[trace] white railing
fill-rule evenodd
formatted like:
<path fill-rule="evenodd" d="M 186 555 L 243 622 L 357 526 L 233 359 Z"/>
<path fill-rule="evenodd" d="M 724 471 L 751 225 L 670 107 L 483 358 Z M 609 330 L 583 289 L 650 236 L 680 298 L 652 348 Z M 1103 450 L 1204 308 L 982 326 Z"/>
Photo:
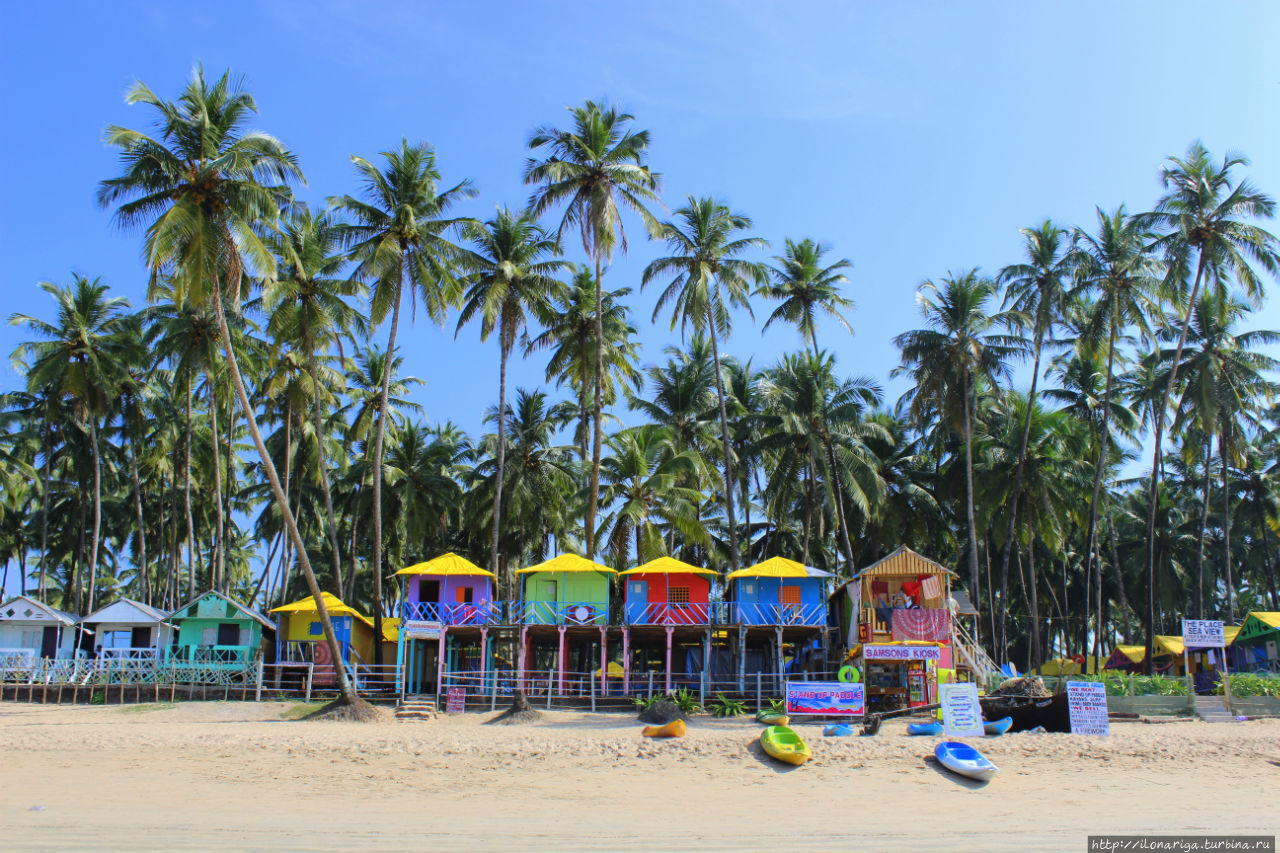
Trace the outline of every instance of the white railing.
<path fill-rule="evenodd" d="M 103 660 L 156 660 L 159 656 L 159 650 L 154 647 L 112 647 L 99 649 L 99 658 Z"/>

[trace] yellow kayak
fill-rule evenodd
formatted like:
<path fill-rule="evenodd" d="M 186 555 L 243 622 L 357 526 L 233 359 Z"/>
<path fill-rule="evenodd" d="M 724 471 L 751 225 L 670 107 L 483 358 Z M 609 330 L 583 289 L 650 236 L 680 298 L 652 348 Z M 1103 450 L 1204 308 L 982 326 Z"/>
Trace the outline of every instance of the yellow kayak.
<path fill-rule="evenodd" d="M 786 763 L 798 766 L 806 762 L 812 755 L 811 750 L 794 730 L 786 726 L 780 725 L 765 727 L 760 736 L 761 745 L 765 752 L 775 759 Z"/>
<path fill-rule="evenodd" d="M 646 726 L 642 731 L 642 735 L 646 737 L 683 737 L 687 730 L 686 723 L 681 718 L 662 726 Z"/>
<path fill-rule="evenodd" d="M 787 726 L 789 723 L 789 717 L 784 713 L 773 711 L 759 711 L 756 716 L 757 721 L 767 726 Z"/>

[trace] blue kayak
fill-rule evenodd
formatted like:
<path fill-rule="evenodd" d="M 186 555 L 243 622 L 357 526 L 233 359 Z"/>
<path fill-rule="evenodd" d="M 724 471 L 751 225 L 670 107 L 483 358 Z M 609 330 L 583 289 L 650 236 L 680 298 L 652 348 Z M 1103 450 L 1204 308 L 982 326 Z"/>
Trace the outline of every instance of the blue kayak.
<path fill-rule="evenodd" d="M 984 723 L 985 734 L 989 736 L 998 736 L 1007 732 L 1012 727 L 1012 721 L 1011 717 L 1006 717 L 1001 719 Z"/>
<path fill-rule="evenodd" d="M 827 725 L 823 731 L 824 736 L 830 737 L 834 736 L 838 737 L 851 736 L 854 730 L 852 725 L 846 723 Z"/>
<path fill-rule="evenodd" d="M 908 735 L 921 736 L 940 736 L 943 732 L 943 725 L 935 721 L 926 723 L 913 723 L 908 725 Z"/>
<path fill-rule="evenodd" d="M 997 774 L 998 768 L 973 747 L 967 744 L 953 741 L 947 741 L 938 744 L 935 750 L 935 756 L 942 765 L 956 773 L 980 781 L 987 782 Z"/>

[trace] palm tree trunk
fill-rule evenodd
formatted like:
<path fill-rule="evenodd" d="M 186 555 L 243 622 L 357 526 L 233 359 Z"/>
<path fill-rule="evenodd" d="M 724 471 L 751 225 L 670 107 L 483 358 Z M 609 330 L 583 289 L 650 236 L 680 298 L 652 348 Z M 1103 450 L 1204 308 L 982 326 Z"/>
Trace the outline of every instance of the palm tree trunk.
<path fill-rule="evenodd" d="M 195 592 L 194 524 L 191 506 L 191 465 L 193 429 L 192 431 L 191 380 L 190 370 L 188 372 L 186 386 L 185 413 L 184 507 L 186 518 L 186 539 L 188 570 L 188 595 L 194 598 Z"/>
<path fill-rule="evenodd" d="M 317 456 L 320 468 L 319 472 L 329 534 L 335 585 L 334 588 L 340 595 L 343 588 L 338 532 L 329 479 L 326 443 L 321 421 L 318 375 L 314 346 L 310 346 L 308 353 L 308 369 L 312 385 L 312 424 L 317 446 Z M 304 337 L 309 340 L 309 334 Z"/>
<path fill-rule="evenodd" d="M 1020 500 L 1033 411 L 1035 405 L 1044 334 L 1042 329 L 1037 331 L 1034 354 L 1033 377 L 1029 392 L 1011 498 L 1005 543 L 1001 560 L 1000 583 L 1000 599 L 1002 603 L 1006 601 L 1010 558 L 1015 545 L 1015 539 L 1017 508 Z M 1007 606 L 1001 608 L 999 619 L 999 651 L 1007 657 L 1006 615 L 1008 610 Z"/>
<path fill-rule="evenodd" d="M 1204 619 L 1204 548 L 1210 499 L 1211 477 L 1211 454 L 1212 450 L 1211 437 L 1206 437 L 1204 463 L 1204 476 L 1202 496 L 1202 507 L 1198 535 L 1196 609 L 1198 619 Z"/>
<path fill-rule="evenodd" d="M 1166 413 L 1175 388 L 1178 369 L 1206 265 L 1206 255 L 1201 247 L 1196 274 L 1181 327 L 1167 385 L 1155 415 L 1155 430 L 1152 474 L 1149 489 L 1148 529 L 1146 553 L 1147 569 L 1147 620 L 1146 653 L 1144 661 L 1144 673 L 1152 674 L 1155 621 L 1155 543 L 1156 531 L 1155 522 L 1161 466 L 1161 452 Z"/>
<path fill-rule="evenodd" d="M 93 611 L 101 527 L 101 463 L 96 425 L 96 418 L 91 412 L 89 422 L 93 464 L 93 523 L 89 563 L 89 587 L 86 614 Z"/>
<path fill-rule="evenodd" d="M 1118 603 L 1122 614 L 1124 638 L 1126 642 L 1131 635 L 1131 628 L 1129 608 L 1123 574 L 1119 557 L 1117 538 L 1114 521 L 1114 514 L 1112 502 L 1108 501 L 1107 516 L 1109 531 L 1109 536 L 1114 576 L 1119 599 Z"/>
<path fill-rule="evenodd" d="M 44 455 L 41 520 L 41 551 L 39 593 L 39 600 L 44 604 L 47 600 L 47 566 L 48 544 L 48 514 L 50 495 L 51 467 L 51 440 L 50 435 L 51 429 L 46 422 L 44 434 Z"/>
<path fill-rule="evenodd" d="M 1038 668 L 1043 661 L 1041 647 L 1041 636 L 1040 615 L 1038 597 L 1037 572 L 1034 554 L 1034 536 L 1032 536 L 1028 549 L 1028 569 L 1029 591 L 1028 600 L 1031 623 L 1031 644 L 1032 650 L 1031 669 Z"/>
<path fill-rule="evenodd" d="M 372 603 L 375 638 L 382 638 L 382 590 L 383 528 L 381 515 L 384 447 L 390 380 L 394 362 L 395 342 L 397 333 L 402 294 L 398 287 L 392 305 L 392 317 L 380 391 L 373 464 L 373 527 L 374 535 L 372 561 Z M 377 667 L 382 665 L 382 642 L 374 643 L 374 662 Z M 405 258 L 405 247 L 401 245 L 401 257 Z M 401 283 L 404 278 L 402 265 Z"/>
<path fill-rule="evenodd" d="M 330 618 L 289 503 L 259 429 L 245 389 L 231 341 L 220 288 L 215 277 L 213 300 L 223 347 L 236 393 L 253 441 L 260 457 L 278 509 L 282 516 L 289 537 L 297 551 L 299 562 L 315 604 L 324 635 L 332 655 L 341 698 L 347 702 L 356 702 L 357 698 L 347 677 L 341 648 L 334 633 Z M 376 637 L 381 638 L 381 626 L 377 625 Z M 375 643 L 375 648 L 380 647 L 380 643 Z"/>
<path fill-rule="evenodd" d="M 725 508 L 730 546 L 730 557 L 731 571 L 737 571 L 740 564 L 735 516 L 734 493 L 734 480 L 732 464 L 732 449 L 729 438 L 723 381 L 715 324 L 709 309 L 707 317 L 713 356 L 724 462 L 723 481 L 725 500 Z"/>
<path fill-rule="evenodd" d="M 209 587 L 225 593 L 227 589 L 227 582 L 225 574 L 225 523 L 223 510 L 222 479 L 218 450 L 220 446 L 217 411 L 218 406 L 215 391 L 215 384 L 212 370 L 206 375 L 209 388 L 209 408 L 212 434 L 211 457 L 213 463 L 215 498 L 216 545 L 211 566 L 211 574 L 215 575 Z"/>
<path fill-rule="evenodd" d="M 977 538 L 974 504 L 972 455 L 972 422 L 970 388 L 970 376 L 965 371 L 962 381 L 963 403 L 963 425 L 965 453 L 966 509 L 969 541 L 970 584 L 976 610 L 981 611 Z M 975 641 L 979 640 L 980 619 L 975 624 Z"/>
<path fill-rule="evenodd" d="M 805 509 L 803 532 L 803 545 L 802 562 L 805 566 L 809 564 L 811 534 L 813 509 L 815 501 L 814 476 L 814 462 L 811 453 L 807 469 Z"/>
<path fill-rule="evenodd" d="M 502 496 L 504 481 L 505 455 L 505 399 L 507 362 L 509 351 L 507 345 L 508 329 L 504 328 L 499 330 L 500 348 L 500 368 L 499 399 L 497 423 L 497 467 L 493 506 L 493 517 L 491 537 L 490 571 L 498 575 L 498 559 L 501 519 Z M 504 585 L 510 587 L 509 579 L 503 578 Z"/>
<path fill-rule="evenodd" d="M 1228 458 L 1224 438 L 1224 431 L 1220 426 L 1219 431 L 1219 452 L 1221 463 L 1223 509 L 1224 516 L 1223 523 L 1223 557 L 1228 600 L 1228 625 L 1235 622 L 1235 604 L 1234 585 L 1231 552 L 1231 526 Z"/>
<path fill-rule="evenodd" d="M 152 601 L 151 588 L 146 546 L 146 529 L 140 480 L 137 466 L 136 443 L 131 437 L 126 439 L 129 444 L 129 452 L 130 472 L 134 494 L 135 511 L 137 522 L 137 533 L 139 569 L 141 573 L 143 603 L 150 605 Z"/>
<path fill-rule="evenodd" d="M 602 419 L 603 375 L 603 344 L 601 247 L 597 245 L 594 250 L 595 274 L 595 308 L 594 323 L 595 345 L 595 365 L 593 411 L 593 440 L 591 473 L 589 485 L 587 513 L 585 521 L 586 559 L 594 559 L 595 545 L 595 525 L 598 506 L 599 478 L 603 440 Z"/>
<path fill-rule="evenodd" d="M 1110 406 L 1113 383 L 1114 354 L 1118 323 L 1118 316 L 1113 309 L 1110 324 L 1106 381 L 1104 391 L 1102 420 L 1099 439 L 1099 445 L 1086 539 L 1087 543 L 1086 552 L 1086 625 L 1091 614 L 1090 597 L 1092 593 L 1091 585 L 1093 578 L 1097 577 L 1097 607 L 1092 655 L 1096 658 L 1099 654 L 1102 630 L 1101 617 L 1101 591 L 1102 585 L 1100 561 L 1095 559 L 1097 544 L 1097 527 L 1098 505 L 1105 466 L 1109 435 Z"/>

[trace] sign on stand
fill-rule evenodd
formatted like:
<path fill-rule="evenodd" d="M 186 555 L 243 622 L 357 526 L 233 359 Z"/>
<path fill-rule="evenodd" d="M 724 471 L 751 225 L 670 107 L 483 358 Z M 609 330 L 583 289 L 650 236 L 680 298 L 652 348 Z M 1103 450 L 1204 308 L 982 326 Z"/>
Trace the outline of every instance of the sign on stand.
<path fill-rule="evenodd" d="M 466 687 L 451 687 L 447 689 L 446 714 L 459 714 L 465 711 Z"/>
<path fill-rule="evenodd" d="M 1184 647 L 1188 650 L 1203 648 L 1225 648 L 1224 622 L 1213 620 L 1198 620 L 1182 619 Z"/>
<path fill-rule="evenodd" d="M 794 715 L 863 716 L 865 712 L 865 698 L 864 683 L 826 682 L 787 682 L 785 686 L 786 714 Z"/>
<path fill-rule="evenodd" d="M 1067 681 L 1067 690 L 1071 733 L 1076 734 L 1110 736 L 1106 690 L 1103 683 Z"/>
<path fill-rule="evenodd" d="M 971 682 L 945 684 L 940 686 L 945 735 L 954 737 L 983 736 L 985 733 L 976 684 Z"/>

